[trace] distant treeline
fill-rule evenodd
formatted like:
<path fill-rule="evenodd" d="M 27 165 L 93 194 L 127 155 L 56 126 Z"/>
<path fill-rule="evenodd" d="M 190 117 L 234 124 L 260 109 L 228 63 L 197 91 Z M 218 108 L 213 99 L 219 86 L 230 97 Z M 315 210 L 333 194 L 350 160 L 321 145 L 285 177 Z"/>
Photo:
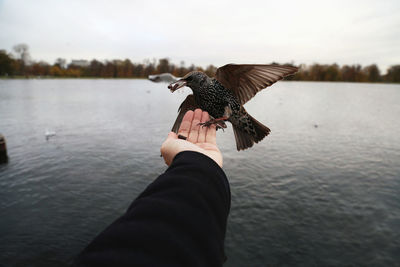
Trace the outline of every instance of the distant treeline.
<path fill-rule="evenodd" d="M 99 61 L 95 59 L 90 61 L 82 60 L 72 60 L 68 65 L 66 59 L 58 58 L 52 65 L 42 61 L 38 62 L 30 60 L 28 46 L 24 44 L 14 46 L 15 56 L 4 50 L 0 50 L 0 76 L 15 77 L 75 77 L 73 78 L 86 77 L 117 78 L 146 78 L 150 75 L 169 72 L 178 77 L 181 77 L 187 73 L 194 70 L 202 70 L 210 76 L 214 76 L 217 67 L 210 65 L 204 69 L 195 65 L 185 66 L 184 61 L 178 66 L 172 63 L 166 58 L 152 61 L 148 60 L 142 63 L 133 63 L 129 59 L 121 60 L 113 60 Z M 391 66 L 386 74 L 382 75 L 378 67 L 374 64 L 363 67 L 360 65 L 346 65 L 340 66 L 336 64 L 326 65 L 317 64 L 309 65 L 301 64 L 299 72 L 295 75 L 287 78 L 287 80 L 310 81 L 336 81 L 359 82 L 377 82 L 400 83 L 400 65 Z"/>

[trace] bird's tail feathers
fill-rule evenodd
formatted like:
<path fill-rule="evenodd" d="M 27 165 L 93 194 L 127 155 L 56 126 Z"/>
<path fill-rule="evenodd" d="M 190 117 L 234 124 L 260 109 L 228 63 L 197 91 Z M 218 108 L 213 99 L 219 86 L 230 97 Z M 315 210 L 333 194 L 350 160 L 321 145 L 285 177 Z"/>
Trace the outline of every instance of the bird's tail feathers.
<path fill-rule="evenodd" d="M 253 137 L 249 134 L 241 130 L 235 125 L 233 125 L 233 129 L 235 137 L 237 148 L 238 151 L 246 149 L 254 145 Z"/>
<path fill-rule="evenodd" d="M 242 130 L 235 125 L 233 125 L 233 129 L 235 137 L 237 148 L 238 151 L 248 149 L 246 148 L 252 147 L 254 143 L 257 143 L 270 133 L 270 129 L 252 117 L 252 116 L 248 115 L 252 124 L 254 127 L 255 131 L 255 135 L 250 134 Z"/>
<path fill-rule="evenodd" d="M 257 135 L 254 137 L 254 141 L 257 143 L 262 140 L 265 136 L 269 135 L 270 131 L 271 131 L 268 127 L 264 125 L 260 122 L 256 120 L 256 119 L 249 115 L 249 117 L 252 123 L 253 124 Z"/>

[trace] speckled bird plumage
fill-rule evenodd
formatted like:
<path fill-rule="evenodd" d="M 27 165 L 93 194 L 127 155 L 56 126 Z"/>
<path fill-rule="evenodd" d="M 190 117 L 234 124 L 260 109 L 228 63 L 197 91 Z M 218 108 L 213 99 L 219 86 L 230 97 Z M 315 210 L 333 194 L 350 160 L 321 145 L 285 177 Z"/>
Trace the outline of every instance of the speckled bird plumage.
<path fill-rule="evenodd" d="M 199 86 L 194 89 L 192 88 L 195 101 L 199 104 L 199 106 L 202 110 L 206 110 L 211 116 L 215 118 L 219 118 L 223 116 L 227 105 L 230 105 L 233 110 L 239 111 L 240 105 L 238 99 L 228 90 L 221 85 L 217 80 L 212 78 L 207 77 L 206 81 Z M 196 75 L 206 75 L 203 73 L 199 73 Z"/>
<path fill-rule="evenodd" d="M 186 75 L 180 80 L 169 85 L 172 92 L 181 87 L 186 86 L 192 89 L 194 95 L 189 95 L 181 105 L 178 111 L 180 111 L 172 130 L 177 132 L 184 114 L 188 110 L 193 110 L 197 108 L 207 111 L 212 118 L 206 125 L 212 123 L 224 128 L 226 127 L 224 121 L 229 121 L 233 126 L 237 146 L 237 150 L 245 150 L 261 140 L 270 133 L 270 129 L 256 120 L 248 114 L 243 105 L 259 91 L 288 75 L 297 71 L 297 68 L 277 65 L 239 65 L 229 64 L 218 69 L 216 78 L 210 78 L 205 73 L 197 71 L 191 72 Z"/>

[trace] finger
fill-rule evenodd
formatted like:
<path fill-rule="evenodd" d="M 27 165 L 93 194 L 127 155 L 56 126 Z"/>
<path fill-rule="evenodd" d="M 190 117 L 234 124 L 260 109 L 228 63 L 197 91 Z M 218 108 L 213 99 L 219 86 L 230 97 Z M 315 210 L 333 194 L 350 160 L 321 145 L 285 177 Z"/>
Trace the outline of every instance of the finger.
<path fill-rule="evenodd" d="M 200 109 L 196 109 L 194 112 L 193 120 L 191 126 L 190 132 L 187 140 L 193 143 L 197 143 L 198 136 L 200 127 L 199 123 L 200 123 L 202 115 L 202 110 Z"/>
<path fill-rule="evenodd" d="M 190 110 L 191 111 L 187 111 L 182 120 L 180 127 L 178 131 L 178 135 L 181 135 L 187 137 L 189 136 L 190 129 L 194 114 L 194 112 Z"/>
<path fill-rule="evenodd" d="M 210 127 L 208 127 L 206 135 L 206 143 L 209 143 L 217 145 L 216 144 L 216 128 L 215 124 L 211 124 L 213 125 L 210 125 Z"/>
<path fill-rule="evenodd" d="M 204 143 L 206 140 L 207 127 L 200 127 L 199 132 L 198 139 L 198 143 Z M 203 123 L 209 120 L 209 114 L 206 112 L 202 112 L 201 123 Z"/>

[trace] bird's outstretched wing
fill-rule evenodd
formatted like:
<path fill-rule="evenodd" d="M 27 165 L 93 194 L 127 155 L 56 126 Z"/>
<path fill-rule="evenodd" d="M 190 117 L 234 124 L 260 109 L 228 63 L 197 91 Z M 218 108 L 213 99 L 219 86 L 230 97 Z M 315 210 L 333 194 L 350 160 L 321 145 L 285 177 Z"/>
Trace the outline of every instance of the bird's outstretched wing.
<path fill-rule="evenodd" d="M 173 126 L 171 131 L 178 133 L 179 128 L 183 118 L 185 114 L 188 110 L 194 110 L 199 107 L 196 103 L 193 94 L 191 94 L 186 97 L 186 98 L 181 104 L 178 110 L 179 113 Z"/>
<path fill-rule="evenodd" d="M 297 72 L 298 68 L 290 66 L 278 65 L 273 64 L 271 65 L 257 65 L 245 64 L 241 65 L 235 64 L 227 64 L 217 69 L 216 78 L 224 87 L 232 91 L 239 100 L 242 105 L 248 101 L 257 93 L 263 89 L 282 79 L 286 76 L 291 75 Z"/>

